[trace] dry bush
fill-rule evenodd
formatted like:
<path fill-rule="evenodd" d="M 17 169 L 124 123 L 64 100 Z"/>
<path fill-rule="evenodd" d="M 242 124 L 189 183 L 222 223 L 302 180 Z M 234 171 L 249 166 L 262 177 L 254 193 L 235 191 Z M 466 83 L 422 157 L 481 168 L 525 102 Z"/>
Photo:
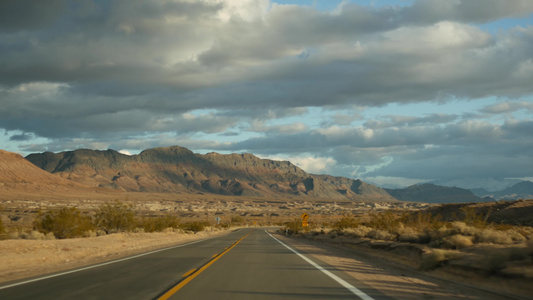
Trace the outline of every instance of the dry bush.
<path fill-rule="evenodd" d="M 361 225 L 355 228 L 348 228 L 344 230 L 343 229 L 344 234 L 348 236 L 361 237 L 365 237 L 374 229 L 364 226 Z"/>
<path fill-rule="evenodd" d="M 398 237 L 398 241 L 402 242 L 417 243 L 423 243 L 428 240 L 429 240 L 429 237 L 425 231 L 420 232 L 419 230 L 413 228 L 407 227 L 408 228 L 404 228 L 401 232 L 400 231 Z"/>
<path fill-rule="evenodd" d="M 475 208 L 465 206 L 461 208 L 461 210 L 464 215 L 463 222 L 470 226 L 472 226 L 478 228 L 486 228 L 488 225 L 487 220 L 490 215 L 491 211 L 491 207 L 489 210 L 485 215 L 476 212 Z"/>
<path fill-rule="evenodd" d="M 411 228 L 420 231 L 418 232 L 426 231 L 435 230 L 445 225 L 442 220 L 442 216 L 438 215 L 433 215 L 427 212 L 419 212 L 414 213 L 408 213 L 404 214 L 401 218 L 401 222 L 403 223 L 405 227 Z"/>
<path fill-rule="evenodd" d="M 282 230 L 283 232 L 287 232 L 289 234 L 297 234 L 303 231 L 305 231 L 308 229 L 303 227 L 302 222 L 300 219 L 296 219 L 296 220 L 288 222 L 287 221 L 284 225 L 284 227 Z"/>
<path fill-rule="evenodd" d="M 58 210 L 46 212 L 46 213 L 39 212 L 33 223 L 34 229 L 42 233 L 47 233 L 52 232 L 56 238 L 60 239 L 81 237 L 85 236 L 88 231 L 95 229 L 90 217 L 82 215 L 81 211 L 74 207 L 65 207 Z"/>
<path fill-rule="evenodd" d="M 390 232 L 396 231 L 402 224 L 401 220 L 402 216 L 395 212 L 391 211 L 385 211 L 375 214 L 370 214 L 368 219 L 364 225 L 378 230 L 382 230 Z"/>
<path fill-rule="evenodd" d="M 494 230 L 492 229 L 486 228 L 488 229 L 483 229 L 480 233 L 476 235 L 475 239 L 476 243 L 485 243 L 506 244 L 512 244 L 513 242 L 512 238 L 506 233 L 508 232 Z"/>
<path fill-rule="evenodd" d="M 451 229 L 450 227 L 449 234 L 455 235 L 453 234 L 458 234 L 470 236 L 475 236 L 479 234 L 480 233 L 480 229 L 468 225 L 464 222 L 457 221 L 450 223 Z"/>
<path fill-rule="evenodd" d="M 116 200 L 113 204 L 105 204 L 99 207 L 96 213 L 94 220 L 96 227 L 101 230 L 107 233 L 107 234 L 112 233 L 120 232 L 129 231 L 133 230 L 137 225 L 136 215 L 133 209 L 133 205 L 127 205 L 123 204 Z"/>
<path fill-rule="evenodd" d="M 337 230 L 343 230 L 349 228 L 355 228 L 359 226 L 359 224 L 355 218 L 353 217 L 345 216 L 333 224 L 333 228 Z"/>
<path fill-rule="evenodd" d="M 180 228 L 185 231 L 188 231 L 196 233 L 197 232 L 204 231 L 205 227 L 210 225 L 210 223 L 203 221 L 205 222 L 198 221 L 194 221 L 192 222 L 188 222 L 180 224 L 179 228 Z"/>
<path fill-rule="evenodd" d="M 180 225 L 180 220 L 176 216 L 168 215 L 163 216 L 155 217 L 146 217 L 141 220 L 141 226 L 145 232 L 161 232 L 166 230 L 169 228 L 177 229 Z"/>
<path fill-rule="evenodd" d="M 432 270 L 440 266 L 449 260 L 461 258 L 462 254 L 456 251 L 448 250 L 437 249 L 433 249 L 431 252 L 423 254 L 420 268 L 425 271 Z"/>
<path fill-rule="evenodd" d="M 366 236 L 370 238 L 380 240 L 393 241 L 397 239 L 397 235 L 391 233 L 385 230 L 374 229 L 370 231 Z"/>
<path fill-rule="evenodd" d="M 465 236 L 460 234 L 457 234 L 443 238 L 443 246 L 453 249 L 461 249 L 472 246 L 473 244 L 473 237 L 469 236 Z"/>
<path fill-rule="evenodd" d="M 47 234 L 34 230 L 32 230 L 28 232 L 23 232 L 18 234 L 18 238 L 24 239 L 39 240 L 51 240 L 55 239 L 53 232 L 45 233 Z"/>
<path fill-rule="evenodd" d="M 242 216 L 238 216 L 238 215 L 236 216 L 231 216 L 231 220 L 230 218 L 232 224 L 244 224 L 245 220 Z"/>

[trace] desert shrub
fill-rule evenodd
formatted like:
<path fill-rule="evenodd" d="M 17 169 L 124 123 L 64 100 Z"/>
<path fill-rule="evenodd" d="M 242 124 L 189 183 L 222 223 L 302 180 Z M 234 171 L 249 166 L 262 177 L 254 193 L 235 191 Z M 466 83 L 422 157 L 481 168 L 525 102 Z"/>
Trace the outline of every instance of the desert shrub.
<path fill-rule="evenodd" d="M 450 260 L 460 258 L 461 254 L 457 252 L 448 250 L 434 249 L 430 252 L 422 254 L 422 259 L 420 268 L 425 271 L 432 270 L 442 265 L 446 262 Z"/>
<path fill-rule="evenodd" d="M 393 241 L 397 239 L 397 235 L 391 233 L 385 230 L 375 229 L 374 229 L 370 231 L 366 236 L 373 239 L 382 240 Z"/>
<path fill-rule="evenodd" d="M 398 241 L 402 242 L 417 243 L 427 243 L 431 240 L 428 233 L 425 229 L 421 231 L 415 228 L 407 227 L 398 234 Z"/>
<path fill-rule="evenodd" d="M 478 235 L 480 231 L 481 230 L 477 228 L 472 226 L 467 225 L 465 222 L 456 221 L 451 223 L 448 227 L 450 227 L 449 234 L 453 235 L 456 234 L 460 234 L 464 235 L 473 236 Z"/>
<path fill-rule="evenodd" d="M 345 216 L 333 224 L 333 228 L 337 230 L 343 230 L 349 228 L 355 228 L 359 226 L 359 224 L 355 218 L 353 217 Z"/>
<path fill-rule="evenodd" d="M 405 227 L 414 229 L 419 231 L 419 232 L 431 230 L 436 230 L 444 225 L 441 215 L 433 215 L 427 212 L 419 212 L 413 213 L 407 213 L 401 216 L 400 220 L 404 225 Z"/>
<path fill-rule="evenodd" d="M 133 209 L 133 205 L 126 205 L 117 201 L 112 204 L 105 204 L 99 207 L 95 215 L 95 223 L 96 227 L 102 230 L 108 234 L 111 233 L 130 231 L 134 229 L 137 225 L 136 215 Z"/>
<path fill-rule="evenodd" d="M 372 228 L 379 230 L 385 230 L 383 231 L 393 232 L 397 231 L 400 226 L 402 226 L 401 217 L 399 214 L 392 211 L 387 211 L 374 214 L 370 214 L 369 219 L 365 225 Z"/>
<path fill-rule="evenodd" d="M 42 233 L 47 233 L 52 232 L 57 239 L 84 237 L 87 231 L 94 230 L 91 217 L 82 215 L 81 211 L 74 207 L 65 207 L 58 210 L 46 212 L 46 213 L 39 212 L 35 218 L 33 224 L 34 229 Z"/>
<path fill-rule="evenodd" d="M 243 224 L 245 220 L 244 219 L 242 216 L 231 216 L 230 220 L 232 224 Z"/>
<path fill-rule="evenodd" d="M 491 211 L 489 209 L 489 211 L 486 215 L 480 214 L 482 213 L 477 213 L 475 209 L 471 207 L 462 207 L 461 210 L 462 211 L 464 215 L 463 222 L 470 226 L 472 226 L 478 228 L 486 228 L 488 225 L 487 220 L 489 216 Z"/>
<path fill-rule="evenodd" d="M 499 231 L 491 229 L 484 229 L 478 234 L 477 234 L 475 239 L 476 243 L 485 243 L 506 244 L 512 244 L 513 242 L 512 238 L 505 232 L 503 231 Z"/>
<path fill-rule="evenodd" d="M 444 238 L 443 241 L 444 246 L 449 248 L 456 249 L 461 249 L 472 246 L 473 244 L 473 237 L 469 236 L 465 236 L 460 234 L 454 234 L 456 235 L 449 236 Z"/>
<path fill-rule="evenodd" d="M 296 219 L 296 220 L 290 222 L 286 222 L 284 225 L 283 232 L 287 232 L 290 234 L 297 234 L 303 231 L 305 231 L 305 229 L 302 224 L 302 222 L 300 219 Z"/>
<path fill-rule="evenodd" d="M 361 225 L 360 226 L 353 228 L 348 228 L 342 231 L 346 234 L 344 235 L 348 235 L 358 237 L 365 237 L 374 229 Z"/>
<path fill-rule="evenodd" d="M 168 228 L 172 228 L 177 229 L 180 225 L 180 220 L 176 216 L 168 215 L 156 217 L 146 217 L 141 220 L 141 226 L 145 232 L 162 232 Z"/>
<path fill-rule="evenodd" d="M 510 229 L 505 231 L 510 238 L 511 238 L 513 242 L 526 242 L 527 240 L 526 236 L 522 234 L 520 230 L 512 229 Z"/>
<path fill-rule="evenodd" d="M 1 214 L 0 216 L 0 235 L 5 233 L 5 228 L 2 221 Z"/>
<path fill-rule="evenodd" d="M 198 232 L 202 231 L 206 228 L 205 227 L 211 225 L 207 222 L 193 221 L 194 222 L 189 222 L 181 224 L 180 225 L 179 227 L 185 231 L 191 231 L 195 233 Z"/>
<path fill-rule="evenodd" d="M 36 230 L 32 230 L 28 232 L 22 232 L 18 234 L 18 238 L 24 239 L 39 240 L 48 240 L 55 239 L 54 233 L 53 232 L 45 233 L 47 234 L 38 231 Z"/>

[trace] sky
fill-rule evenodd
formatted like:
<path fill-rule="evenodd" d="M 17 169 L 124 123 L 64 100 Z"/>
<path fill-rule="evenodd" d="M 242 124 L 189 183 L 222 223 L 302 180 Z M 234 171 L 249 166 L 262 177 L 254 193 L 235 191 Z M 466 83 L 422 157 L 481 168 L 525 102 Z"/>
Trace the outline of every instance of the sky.
<path fill-rule="evenodd" d="M 82 148 L 115 150 L 132 154 L 151 148 L 179 145 L 198 153 L 251 153 L 262 158 L 291 161 L 309 173 L 349 177 L 388 187 L 401 187 L 426 182 L 468 188 L 480 187 L 496 191 L 518 180 L 533 180 L 533 0 L 362 0 L 358 1 L 178 0 L 147 1 L 67 0 L 2 0 L 0 4 L 0 149 L 25 154 L 47 151 L 58 152 Z"/>

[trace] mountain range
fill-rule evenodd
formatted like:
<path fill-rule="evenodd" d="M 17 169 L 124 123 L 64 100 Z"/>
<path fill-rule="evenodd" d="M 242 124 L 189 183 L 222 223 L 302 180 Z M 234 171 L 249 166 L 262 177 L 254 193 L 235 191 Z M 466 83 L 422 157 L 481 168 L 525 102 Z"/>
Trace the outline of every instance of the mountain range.
<path fill-rule="evenodd" d="M 95 186 L 126 191 L 168 193 L 187 192 L 242 196 L 315 198 L 335 200 L 373 201 L 398 201 L 383 190 L 376 186 L 357 180 L 334 176 L 309 174 L 287 161 L 277 161 L 262 159 L 250 154 L 234 154 L 224 155 L 216 153 L 196 154 L 183 147 L 174 146 L 172 147 L 148 149 L 137 155 L 125 155 L 113 150 L 100 151 L 83 149 L 58 153 L 48 152 L 28 155 L 26 159 L 40 168 L 63 178 L 89 186 Z"/>
<path fill-rule="evenodd" d="M 492 198 L 487 198 L 488 192 L 478 191 L 474 193 L 465 189 L 427 184 L 414 185 L 403 189 L 384 189 L 360 180 L 334 176 L 309 174 L 290 162 L 261 159 L 251 154 L 232 154 L 226 155 L 215 153 L 197 154 L 183 147 L 172 147 L 148 149 L 137 155 L 126 155 L 113 150 L 96 150 L 82 149 L 57 153 L 47 152 L 30 154 L 25 159 L 17 154 L 0 150 L 0 190 L 21 188 L 39 191 L 51 191 L 59 189 L 78 189 L 83 188 L 133 192 L 207 194 L 240 196 L 305 199 L 320 199 L 374 202 L 379 201 L 388 202 L 399 201 L 434 203 L 452 203 L 490 201 L 498 199 L 493 192 Z M 523 182 L 496 195 L 507 199 L 519 195 L 523 198 L 533 198 L 532 182 Z"/>

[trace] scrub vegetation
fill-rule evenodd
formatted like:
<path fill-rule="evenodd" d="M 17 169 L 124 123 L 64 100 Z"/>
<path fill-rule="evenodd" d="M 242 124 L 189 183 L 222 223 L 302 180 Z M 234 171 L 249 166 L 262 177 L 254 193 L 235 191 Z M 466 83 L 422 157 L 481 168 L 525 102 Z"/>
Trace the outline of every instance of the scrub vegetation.
<path fill-rule="evenodd" d="M 283 232 L 320 240 L 340 243 L 346 245 L 356 245 L 389 251 L 402 248 L 416 250 L 408 252 L 413 255 L 419 254 L 419 268 L 423 270 L 432 270 L 452 263 L 461 265 L 461 261 L 470 261 L 462 263 L 476 266 L 487 274 L 498 274 L 510 269 L 510 265 L 533 266 L 533 227 L 491 223 L 487 222 L 489 212 L 485 214 L 481 214 L 470 208 L 463 208 L 460 212 L 446 219 L 440 215 L 422 211 L 416 212 L 386 211 L 360 216 L 343 216 L 339 218 L 310 223 L 308 227 L 303 227 L 301 220 L 296 220 L 286 223 Z M 521 276 L 533 276 L 529 273 Z"/>
<path fill-rule="evenodd" d="M 208 222 L 194 221 L 182 222 L 179 218 L 171 213 L 167 213 L 162 215 L 141 215 L 132 204 L 124 204 L 118 201 L 101 205 L 96 211 L 83 211 L 73 206 L 69 206 L 47 211 L 39 211 L 34 218 L 31 229 L 25 228 L 13 228 L 5 230 L 0 218 L 0 235 L 2 239 L 63 239 L 98 236 L 116 233 L 129 232 L 152 232 L 175 231 L 190 232 L 194 233 L 202 231 L 212 224 Z M 232 220 L 233 226 L 238 219 Z"/>

